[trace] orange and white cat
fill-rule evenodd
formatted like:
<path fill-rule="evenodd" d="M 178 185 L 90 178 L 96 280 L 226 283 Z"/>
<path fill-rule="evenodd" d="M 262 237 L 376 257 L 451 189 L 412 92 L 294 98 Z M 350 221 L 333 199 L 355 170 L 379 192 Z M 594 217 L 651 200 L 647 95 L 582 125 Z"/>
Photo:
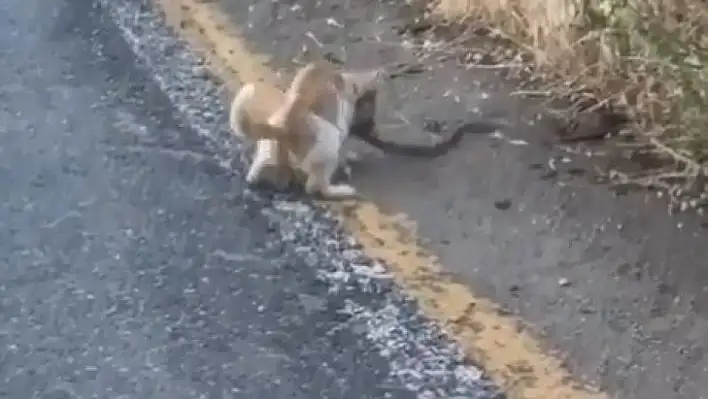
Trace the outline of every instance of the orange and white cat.
<path fill-rule="evenodd" d="M 299 70 L 285 93 L 273 86 L 262 83 L 247 83 L 237 93 L 231 105 L 230 114 L 230 125 L 235 135 L 256 141 L 256 148 L 252 164 L 245 178 L 250 185 L 266 178 L 265 170 L 271 166 L 277 174 L 273 181 L 279 185 L 287 183 L 295 170 L 304 172 L 306 193 L 313 195 L 318 194 L 331 199 L 353 198 L 357 193 L 355 188 L 347 184 L 332 184 L 332 176 L 340 163 L 340 153 L 354 116 L 355 104 L 359 97 L 377 85 L 382 74 L 381 69 L 363 72 L 341 71 L 327 61 L 316 61 L 308 64 Z"/>

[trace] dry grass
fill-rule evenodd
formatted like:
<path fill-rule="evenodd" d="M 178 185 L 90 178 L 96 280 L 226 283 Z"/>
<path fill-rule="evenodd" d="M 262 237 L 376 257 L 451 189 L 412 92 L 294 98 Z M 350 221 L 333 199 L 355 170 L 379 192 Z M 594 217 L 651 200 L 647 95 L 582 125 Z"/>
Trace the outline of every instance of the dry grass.
<path fill-rule="evenodd" d="M 673 160 L 673 167 L 680 170 L 688 183 L 696 182 L 696 176 L 708 173 L 708 101 L 706 94 L 708 87 L 708 34 L 708 4 L 701 0 L 439 0 L 434 12 L 447 20 L 484 22 L 533 55 L 535 70 L 551 73 L 551 91 L 562 96 L 581 92 L 596 99 L 599 105 L 611 104 L 624 110 L 636 121 L 637 130 L 644 133 L 653 150 Z"/>

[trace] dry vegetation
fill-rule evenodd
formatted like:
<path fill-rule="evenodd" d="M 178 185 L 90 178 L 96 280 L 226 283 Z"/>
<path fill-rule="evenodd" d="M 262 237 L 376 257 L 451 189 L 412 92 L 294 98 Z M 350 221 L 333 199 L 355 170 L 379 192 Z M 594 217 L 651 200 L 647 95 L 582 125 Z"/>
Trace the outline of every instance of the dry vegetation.
<path fill-rule="evenodd" d="M 500 32 L 505 38 L 533 55 L 533 67 L 540 72 L 549 72 L 550 91 L 557 95 L 569 96 L 581 93 L 596 100 L 597 107 L 608 105 L 619 107 L 636 121 L 636 130 L 646 138 L 647 150 L 671 160 L 671 165 L 642 178 L 653 185 L 677 187 L 678 179 L 684 188 L 704 179 L 700 178 L 708 172 L 708 101 L 705 96 L 708 85 L 708 35 L 708 4 L 700 0 L 440 0 L 434 12 L 449 21 L 482 21 Z"/>

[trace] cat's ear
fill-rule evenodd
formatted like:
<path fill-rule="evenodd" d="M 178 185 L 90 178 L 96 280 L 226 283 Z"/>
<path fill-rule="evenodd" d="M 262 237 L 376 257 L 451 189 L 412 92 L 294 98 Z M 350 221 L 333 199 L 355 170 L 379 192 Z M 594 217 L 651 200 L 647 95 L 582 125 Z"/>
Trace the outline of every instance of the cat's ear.
<path fill-rule="evenodd" d="M 345 72 L 341 74 L 344 81 L 349 82 L 353 88 L 356 95 L 360 95 L 376 87 L 383 75 L 383 70 L 379 68 L 373 70 L 357 72 Z"/>
<path fill-rule="evenodd" d="M 343 91 L 345 87 L 345 79 L 342 73 L 335 73 L 332 83 L 334 87 L 337 91 Z"/>
<path fill-rule="evenodd" d="M 383 69 L 374 69 L 366 72 L 361 72 L 357 85 L 358 93 L 362 94 L 375 88 L 379 83 L 383 75 Z"/>

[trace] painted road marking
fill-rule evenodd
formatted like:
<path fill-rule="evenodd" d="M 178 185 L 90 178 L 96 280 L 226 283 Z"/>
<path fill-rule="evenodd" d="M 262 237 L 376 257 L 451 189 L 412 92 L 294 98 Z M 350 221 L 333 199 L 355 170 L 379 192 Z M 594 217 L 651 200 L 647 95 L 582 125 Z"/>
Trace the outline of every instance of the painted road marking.
<path fill-rule="evenodd" d="M 383 260 L 391 269 L 397 282 L 411 297 L 416 298 L 425 315 L 439 324 L 452 336 L 471 358 L 481 365 L 490 376 L 511 398 L 536 399 L 606 399 L 607 395 L 575 382 L 564 368 L 560 360 L 544 351 L 540 343 L 525 331 L 519 331 L 517 319 L 500 314 L 500 307 L 487 299 L 477 296 L 466 286 L 456 282 L 446 275 L 436 256 L 419 245 L 414 229 L 401 227 L 412 225 L 410 221 L 401 222 L 401 217 L 384 214 L 374 203 L 361 200 L 354 203 L 338 204 L 320 203 L 333 210 L 342 224 L 355 235 L 369 257 Z M 266 66 L 269 56 L 258 53 L 245 41 L 239 31 L 214 3 L 195 0 L 154 0 L 165 14 L 166 20 L 207 56 L 213 70 L 234 92 L 240 82 L 258 80 L 281 83 L 278 75 Z"/>

